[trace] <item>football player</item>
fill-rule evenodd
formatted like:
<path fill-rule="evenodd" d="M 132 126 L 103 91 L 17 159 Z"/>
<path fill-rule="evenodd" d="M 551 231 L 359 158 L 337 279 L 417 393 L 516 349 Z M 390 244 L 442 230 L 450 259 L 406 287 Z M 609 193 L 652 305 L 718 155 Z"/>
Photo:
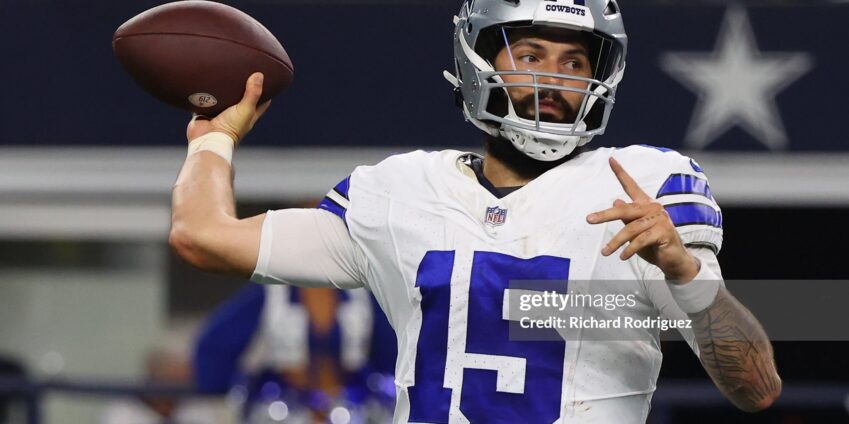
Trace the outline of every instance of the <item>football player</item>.
<path fill-rule="evenodd" d="M 287 422 L 319 422 L 337 408 L 364 422 L 388 423 L 395 396 L 392 380 L 395 342 L 391 329 L 364 289 L 345 291 L 326 289 L 303 289 L 284 285 L 254 285 L 243 289 L 213 312 L 207 319 L 196 342 L 193 365 L 196 387 L 204 393 L 223 394 L 230 391 L 242 412 L 245 423 L 267 423 L 282 401 L 287 407 L 287 418 Z"/>
<path fill-rule="evenodd" d="M 511 333 L 517 318 L 509 304 L 510 294 L 549 291 L 631 296 L 627 311 L 636 319 L 660 317 L 690 321 L 692 328 L 681 329 L 718 388 L 739 408 L 753 412 L 770 406 L 782 389 L 768 337 L 752 314 L 724 288 L 716 255 L 722 244 L 722 216 L 699 164 L 671 150 L 644 146 L 588 149 L 587 143 L 605 130 L 625 66 L 627 39 L 616 0 L 477 0 L 466 3 L 454 20 L 455 73 L 446 73 L 467 119 L 486 134 L 484 156 L 452 150 L 394 155 L 374 166 L 359 166 L 328 193 L 319 209 L 280 210 L 246 219 L 235 218 L 230 161 L 235 147 L 269 106 L 258 105 L 263 75 L 251 75 L 242 101 L 212 120 L 195 120 L 188 125 L 189 153 L 173 191 L 172 247 L 187 261 L 202 269 L 251 277 L 254 282 L 293 284 L 311 287 L 367 288 L 374 294 L 398 335 L 396 423 L 642 423 L 646 420 L 661 361 L 658 328 L 634 329 L 629 337 L 604 340 L 578 329 L 544 341 L 522 342 Z"/>

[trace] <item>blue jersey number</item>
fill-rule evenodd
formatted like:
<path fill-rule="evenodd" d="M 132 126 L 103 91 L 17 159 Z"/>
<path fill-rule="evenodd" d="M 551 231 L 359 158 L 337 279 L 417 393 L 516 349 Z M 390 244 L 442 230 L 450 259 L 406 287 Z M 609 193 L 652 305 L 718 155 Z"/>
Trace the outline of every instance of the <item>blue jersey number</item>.
<path fill-rule="evenodd" d="M 430 251 L 424 257 L 418 269 L 416 284 L 421 293 L 422 324 L 418 340 L 415 368 L 415 385 L 409 388 L 410 422 L 447 423 L 453 389 L 446 383 L 449 325 L 465 325 L 466 346 L 462 356 L 480 360 L 465 361 L 458 370 L 462 373 L 459 408 L 470 423 L 521 422 L 551 423 L 559 418 L 564 364 L 565 341 L 510 341 L 509 327 L 519 323 L 502 319 L 504 295 L 509 283 L 521 281 L 537 280 L 520 288 L 566 292 L 570 259 L 548 256 L 524 259 L 492 252 L 475 252 L 471 264 L 455 264 L 455 251 Z M 455 265 L 471 270 L 469 277 L 468 317 L 452 317 L 450 309 L 452 275 Z M 511 373 L 512 386 L 499 389 L 499 375 L 501 371 Z M 524 384 L 516 387 L 516 375 L 524 375 Z"/>

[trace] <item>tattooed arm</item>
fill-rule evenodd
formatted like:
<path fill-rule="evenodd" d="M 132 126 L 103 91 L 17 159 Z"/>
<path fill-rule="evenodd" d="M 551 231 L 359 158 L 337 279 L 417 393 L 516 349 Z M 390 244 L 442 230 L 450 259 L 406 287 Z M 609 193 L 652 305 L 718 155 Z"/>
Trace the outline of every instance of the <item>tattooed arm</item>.
<path fill-rule="evenodd" d="M 767 335 L 758 321 L 751 312 L 723 287 L 720 287 L 713 304 L 699 312 L 690 314 L 697 344 L 700 352 L 700 359 L 705 369 L 722 393 L 739 408 L 748 412 L 760 411 L 770 406 L 780 394 L 782 385 L 775 366 L 772 347 Z"/>
<path fill-rule="evenodd" d="M 688 248 L 689 253 L 701 263 L 695 281 L 686 282 L 665 280 L 663 271 L 656 267 L 650 266 L 646 268 L 647 292 L 658 311 L 669 320 L 690 319 L 692 328 L 678 329 L 699 357 L 706 371 L 719 389 L 735 405 L 744 411 L 753 412 L 767 408 L 777 399 L 781 391 L 781 381 L 776 371 L 771 344 L 765 331 L 752 313 L 735 298 L 721 283 L 722 273 L 716 255 L 709 248 Z"/>

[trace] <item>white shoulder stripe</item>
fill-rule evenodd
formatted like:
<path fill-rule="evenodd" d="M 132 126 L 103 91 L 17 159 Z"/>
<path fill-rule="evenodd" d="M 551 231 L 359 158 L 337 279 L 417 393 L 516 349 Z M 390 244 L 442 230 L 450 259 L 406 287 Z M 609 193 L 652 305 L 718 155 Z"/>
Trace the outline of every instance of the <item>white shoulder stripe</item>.
<path fill-rule="evenodd" d="M 327 193 L 326 197 L 333 201 L 342 207 L 342 208 L 346 209 L 348 208 L 349 200 L 345 198 L 334 190 L 331 190 Z"/>
<path fill-rule="evenodd" d="M 720 209 L 716 202 L 704 196 L 696 194 L 678 194 L 674 195 L 661 196 L 657 201 L 664 205 L 668 205 L 682 203 L 698 203 L 706 205 L 718 210 Z"/>

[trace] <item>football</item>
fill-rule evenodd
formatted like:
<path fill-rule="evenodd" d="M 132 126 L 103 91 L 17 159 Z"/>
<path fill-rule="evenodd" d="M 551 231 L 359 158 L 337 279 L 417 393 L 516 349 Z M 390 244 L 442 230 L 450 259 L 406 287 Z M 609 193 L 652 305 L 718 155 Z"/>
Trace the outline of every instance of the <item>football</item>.
<path fill-rule="evenodd" d="M 242 99 L 246 80 L 253 72 L 263 72 L 265 77 L 261 102 L 268 100 L 287 88 L 293 80 L 294 72 L 292 62 L 281 44 L 269 30 L 249 15 L 230 6 L 210 1 L 190 0 L 165 4 L 148 10 L 130 19 L 117 29 L 112 40 L 113 51 L 124 68 L 142 88 L 160 100 L 191 112 L 212 117 Z"/>

